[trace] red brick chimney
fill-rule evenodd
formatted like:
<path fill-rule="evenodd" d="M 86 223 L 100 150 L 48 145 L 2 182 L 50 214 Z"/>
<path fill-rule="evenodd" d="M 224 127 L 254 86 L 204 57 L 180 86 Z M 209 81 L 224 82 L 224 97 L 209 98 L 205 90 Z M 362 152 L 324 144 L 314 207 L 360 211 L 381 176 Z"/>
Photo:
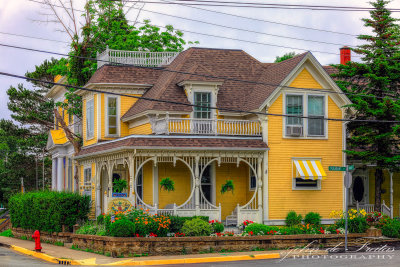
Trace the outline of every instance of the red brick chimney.
<path fill-rule="evenodd" d="M 341 48 L 340 49 L 340 64 L 344 65 L 348 62 L 351 61 L 351 51 L 349 47 L 345 46 Z"/>

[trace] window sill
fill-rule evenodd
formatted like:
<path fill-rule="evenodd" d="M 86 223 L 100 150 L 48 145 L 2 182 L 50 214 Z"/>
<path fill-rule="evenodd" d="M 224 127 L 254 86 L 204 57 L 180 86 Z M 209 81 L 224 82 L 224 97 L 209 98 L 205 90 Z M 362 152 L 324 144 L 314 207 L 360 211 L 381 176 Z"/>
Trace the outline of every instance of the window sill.
<path fill-rule="evenodd" d="M 94 140 L 94 136 L 89 138 L 88 139 L 87 137 L 85 141 L 89 141 Z"/>
<path fill-rule="evenodd" d="M 283 138 L 288 139 L 309 139 L 324 140 L 328 140 L 328 137 L 326 136 L 297 136 L 299 137 L 295 136 L 283 136 Z"/>
<path fill-rule="evenodd" d="M 116 135 L 106 135 L 103 137 L 108 138 L 116 138 L 120 137 L 118 134 Z"/>

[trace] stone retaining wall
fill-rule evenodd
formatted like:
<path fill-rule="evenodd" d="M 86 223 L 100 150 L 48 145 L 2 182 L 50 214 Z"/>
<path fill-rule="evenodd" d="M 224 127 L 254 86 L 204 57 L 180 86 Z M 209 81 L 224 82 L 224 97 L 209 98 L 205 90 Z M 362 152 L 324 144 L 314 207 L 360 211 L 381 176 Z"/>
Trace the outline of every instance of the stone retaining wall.
<path fill-rule="evenodd" d="M 55 242 L 70 243 L 72 242 L 72 233 L 66 232 L 54 233 L 40 232 L 41 238 L 41 242 L 46 242 L 54 244 Z M 34 232 L 34 230 L 30 230 L 19 228 L 12 228 L 12 232 L 15 238 L 20 238 L 24 236 L 28 239 L 32 238 L 32 236 Z"/>
<path fill-rule="evenodd" d="M 170 255 L 193 254 L 204 252 L 239 251 L 249 251 L 255 249 L 282 249 L 299 247 L 303 247 L 313 242 L 313 247 L 320 248 L 334 247 L 340 243 L 344 243 L 344 235 L 328 234 L 310 235 L 306 234 L 298 235 L 284 235 L 250 236 L 244 237 L 240 236 L 226 237 L 158 237 L 154 238 L 134 237 L 127 238 L 103 236 L 72 234 L 74 233 L 49 233 L 41 232 L 41 238 L 42 242 L 48 241 L 52 243 L 56 242 L 71 243 L 81 249 L 89 249 L 95 252 L 109 253 L 114 257 L 122 255 L 126 257 L 133 256 L 134 254 L 165 255 Z M 27 230 L 19 228 L 11 228 L 15 237 L 25 236 L 29 238 L 33 235 L 33 230 Z M 362 239 L 368 235 L 364 234 L 348 234 L 349 244 L 362 243 Z"/>

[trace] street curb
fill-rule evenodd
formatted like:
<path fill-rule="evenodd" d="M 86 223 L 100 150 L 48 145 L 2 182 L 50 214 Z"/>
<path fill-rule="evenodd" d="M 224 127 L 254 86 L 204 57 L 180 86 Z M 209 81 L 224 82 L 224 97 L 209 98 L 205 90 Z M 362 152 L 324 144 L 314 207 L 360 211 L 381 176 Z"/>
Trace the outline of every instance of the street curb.
<path fill-rule="evenodd" d="M 92 258 L 83 260 L 76 260 L 62 259 L 58 258 L 39 252 L 37 252 L 13 245 L 0 244 L 10 248 L 20 253 L 31 256 L 49 262 L 62 265 L 94 265 L 111 266 L 120 265 L 127 266 L 150 265 L 161 265 L 176 264 L 201 263 L 222 262 L 237 261 L 252 260 L 273 259 L 277 259 L 281 258 L 279 253 L 248 255 L 229 256 L 223 257 L 216 257 L 194 258 L 173 259 L 159 260 L 143 260 L 139 261 L 133 260 L 126 260 L 105 264 L 95 264 L 96 258 Z"/>
<path fill-rule="evenodd" d="M 57 264 L 66 265 L 82 265 L 81 262 L 75 260 L 61 259 L 48 255 L 43 253 L 30 250 L 20 247 L 14 245 L 10 245 L 9 248 L 26 255 L 33 256 L 33 257 L 41 259 L 45 261 Z"/>
<path fill-rule="evenodd" d="M 239 261 L 250 260 L 273 259 L 280 259 L 280 253 L 272 253 L 268 254 L 244 255 L 221 257 L 192 258 L 175 259 L 161 260 L 147 260 L 139 261 L 127 260 L 106 264 L 101 264 L 110 266 L 115 265 L 133 266 L 142 265 L 163 265 L 174 264 L 203 263 L 220 262 Z"/>

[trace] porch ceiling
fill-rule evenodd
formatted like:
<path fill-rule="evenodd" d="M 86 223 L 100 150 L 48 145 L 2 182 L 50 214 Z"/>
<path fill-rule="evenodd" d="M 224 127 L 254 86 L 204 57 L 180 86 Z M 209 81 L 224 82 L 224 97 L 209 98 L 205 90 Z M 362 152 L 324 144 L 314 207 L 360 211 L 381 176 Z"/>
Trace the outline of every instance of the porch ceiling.
<path fill-rule="evenodd" d="M 153 149 L 168 150 L 213 150 L 217 151 L 222 150 L 253 151 L 264 151 L 268 149 L 267 144 L 260 139 L 252 138 L 223 138 L 179 137 L 180 138 L 166 136 L 162 137 L 142 137 L 132 136 L 134 137 L 123 138 L 119 140 L 108 141 L 84 148 L 76 155 L 76 158 L 83 158 L 88 156 L 119 151 L 117 150 L 132 149 L 148 149 L 155 150 Z"/>

